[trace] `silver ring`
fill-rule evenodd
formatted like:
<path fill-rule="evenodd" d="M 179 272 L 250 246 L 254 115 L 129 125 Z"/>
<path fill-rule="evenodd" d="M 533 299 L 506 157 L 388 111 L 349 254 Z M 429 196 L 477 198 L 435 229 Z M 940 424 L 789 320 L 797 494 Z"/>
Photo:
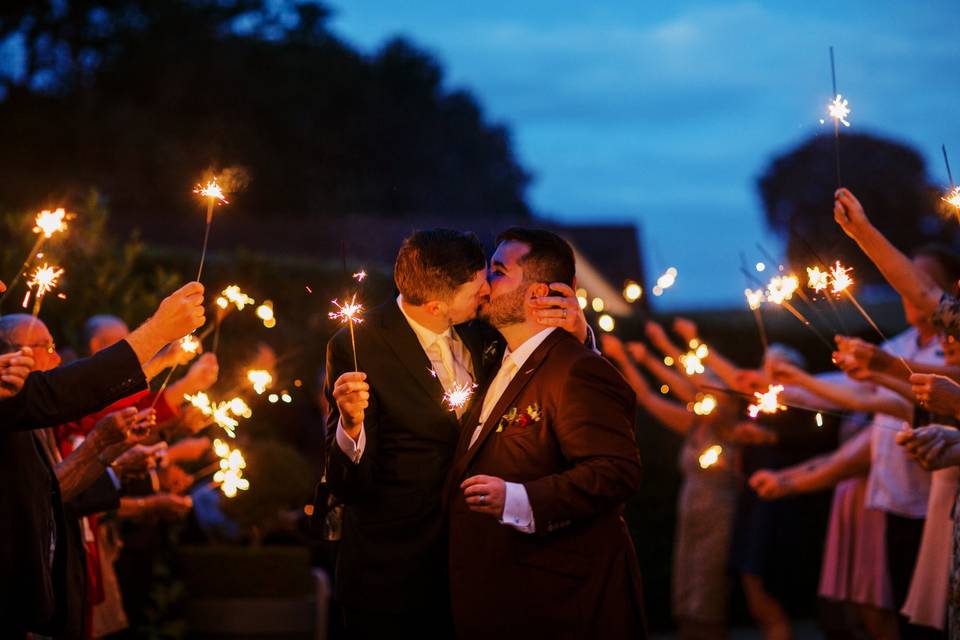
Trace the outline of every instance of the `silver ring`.
<path fill-rule="evenodd" d="M 480 504 L 484 504 L 485 502 L 486 495 L 482 494 L 480 495 L 479 496 L 479 502 Z"/>
<path fill-rule="evenodd" d="M 565 308 L 561 311 L 563 311 L 562 319 L 565 320 L 567 319 L 568 310 Z"/>

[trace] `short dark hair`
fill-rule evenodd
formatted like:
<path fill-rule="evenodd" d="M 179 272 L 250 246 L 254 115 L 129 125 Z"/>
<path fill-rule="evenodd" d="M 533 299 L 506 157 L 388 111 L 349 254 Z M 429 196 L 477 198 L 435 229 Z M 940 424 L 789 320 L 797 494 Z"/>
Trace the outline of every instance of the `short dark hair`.
<path fill-rule="evenodd" d="M 497 245 L 509 241 L 521 242 L 529 246 L 530 250 L 520 261 L 524 271 L 524 279 L 529 282 L 539 282 L 546 283 L 559 282 L 572 286 L 574 281 L 576 266 L 573 249 L 568 242 L 558 235 L 548 230 L 519 227 L 511 227 L 499 234 L 496 240 Z"/>
<path fill-rule="evenodd" d="M 947 282 L 936 283 L 944 289 L 952 293 L 956 293 L 958 280 L 960 280 L 960 256 L 954 248 L 948 245 L 940 243 L 927 243 L 914 250 L 912 254 L 914 258 L 925 257 L 934 260 L 942 270 Z"/>
<path fill-rule="evenodd" d="M 485 269 L 486 261 L 481 243 L 473 233 L 446 229 L 429 229 L 415 232 L 403 241 L 397 256 L 394 269 L 394 279 L 398 289 L 405 300 L 412 305 L 422 305 L 429 301 L 448 297 L 459 287 L 474 278 L 477 272 Z"/>

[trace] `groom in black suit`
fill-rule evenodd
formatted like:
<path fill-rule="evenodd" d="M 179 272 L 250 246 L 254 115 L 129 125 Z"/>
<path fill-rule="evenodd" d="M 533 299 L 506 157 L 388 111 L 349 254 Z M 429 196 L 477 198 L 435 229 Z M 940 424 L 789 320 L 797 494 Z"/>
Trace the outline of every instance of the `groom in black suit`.
<path fill-rule="evenodd" d="M 330 403 L 327 479 L 330 489 L 345 505 L 335 584 L 337 599 L 343 608 L 347 635 L 354 638 L 378 637 L 414 628 L 421 637 L 453 637 L 447 571 L 446 525 L 441 496 L 459 437 L 461 417 L 471 404 L 451 406 L 444 394 L 454 388 L 482 387 L 499 366 L 505 344 L 501 335 L 485 323 L 474 320 L 478 308 L 489 296 L 485 257 L 480 243 L 473 234 L 437 229 L 417 232 L 405 240 L 398 253 L 393 274 L 400 296 L 366 313 L 356 337 L 357 359 L 361 372 L 354 372 L 350 333 L 343 329 L 328 344 L 326 392 Z M 586 326 L 572 291 L 564 291 L 563 308 L 544 309 L 543 321 L 586 333 Z"/>

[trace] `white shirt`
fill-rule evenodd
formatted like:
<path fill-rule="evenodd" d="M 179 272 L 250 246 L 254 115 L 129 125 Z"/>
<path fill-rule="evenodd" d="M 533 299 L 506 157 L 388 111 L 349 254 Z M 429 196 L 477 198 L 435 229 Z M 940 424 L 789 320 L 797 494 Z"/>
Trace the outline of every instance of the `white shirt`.
<path fill-rule="evenodd" d="M 397 296 L 397 304 L 431 363 L 432 368 L 444 389 L 449 389 L 452 383 L 468 384 L 473 382 L 474 378 L 472 360 L 469 351 L 452 327 L 439 334 L 423 326 L 406 313 L 402 304 L 402 296 Z M 344 431 L 340 420 L 336 433 L 336 440 L 340 448 L 354 463 L 358 463 L 362 456 L 366 443 L 365 430 L 362 426 L 356 442 Z M 453 357 L 454 379 L 451 381 L 437 341 L 443 336 L 447 340 Z"/>
<path fill-rule="evenodd" d="M 500 371 L 488 389 L 483 402 L 479 424 L 472 435 L 469 447 L 474 446 L 489 415 L 512 380 L 533 353 L 557 327 L 551 327 L 541 331 L 528 339 L 515 351 L 506 350 L 500 370 L 507 373 L 501 377 Z M 524 533 L 535 533 L 534 516 L 525 487 L 519 483 L 505 482 L 505 503 L 500 523 L 511 526 Z M 515 366 L 506 369 L 505 365 L 509 359 Z"/>
<path fill-rule="evenodd" d="M 865 507 L 909 518 L 925 518 L 930 490 L 931 474 L 910 458 L 905 449 L 896 444 L 895 437 L 906 423 L 900 418 L 877 413 L 871 424 L 871 463 L 866 492 Z M 918 341 L 919 334 L 916 329 L 910 328 L 882 345 L 885 350 L 895 355 L 924 364 L 943 364 L 943 357 L 938 339 L 933 338 L 924 346 L 919 346 Z"/>

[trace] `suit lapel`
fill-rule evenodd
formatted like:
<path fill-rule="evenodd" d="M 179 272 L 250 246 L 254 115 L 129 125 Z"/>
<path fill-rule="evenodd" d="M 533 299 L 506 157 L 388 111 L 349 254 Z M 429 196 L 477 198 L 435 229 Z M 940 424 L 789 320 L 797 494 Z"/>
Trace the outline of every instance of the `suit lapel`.
<path fill-rule="evenodd" d="M 475 444 L 462 453 L 458 462 L 460 475 L 468 468 L 473 458 L 496 427 L 503 415 L 534 376 L 536 372 L 544 362 L 550 350 L 566 333 L 561 328 L 553 331 L 535 351 L 529 357 L 504 391 L 485 421 Z M 461 435 L 461 447 L 465 448 L 469 446 L 469 441 L 475 428 L 475 422 L 466 424 Z M 479 410 L 469 412 L 479 420 Z M 476 400 L 476 405 L 482 406 L 483 396 Z"/>
<path fill-rule="evenodd" d="M 438 410 L 444 413 L 451 424 L 456 427 L 458 423 L 455 412 L 447 411 L 443 404 L 444 390 L 439 380 L 431 374 L 432 366 L 417 337 L 395 301 L 385 305 L 383 320 L 386 342 L 409 373 L 419 384 L 427 394 Z"/>

